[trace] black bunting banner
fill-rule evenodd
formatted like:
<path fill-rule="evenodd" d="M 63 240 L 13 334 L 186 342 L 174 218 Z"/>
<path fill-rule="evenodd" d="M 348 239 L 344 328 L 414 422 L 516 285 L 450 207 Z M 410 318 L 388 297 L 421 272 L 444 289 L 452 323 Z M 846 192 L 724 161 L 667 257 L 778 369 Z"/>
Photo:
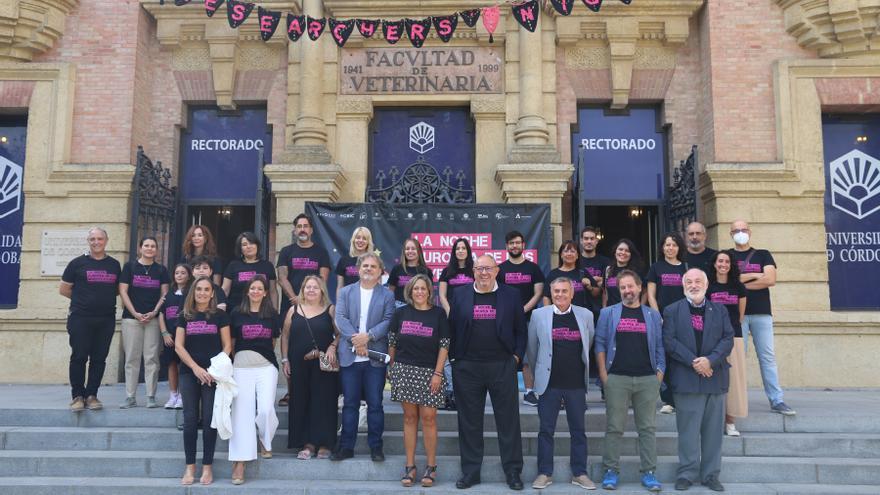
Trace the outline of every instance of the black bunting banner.
<path fill-rule="evenodd" d="M 258 14 L 260 34 L 263 41 L 269 41 L 274 34 L 281 19 L 281 12 L 267 10 L 260 7 L 258 9 Z"/>
<path fill-rule="evenodd" d="M 287 33 L 290 40 L 294 42 L 298 41 L 305 31 L 305 15 L 299 15 L 299 16 L 288 13 L 287 18 Z"/>
<path fill-rule="evenodd" d="M 630 4 L 632 0 L 621 0 L 621 1 L 623 4 L 628 5 Z"/>
<path fill-rule="evenodd" d="M 176 6 L 182 6 L 187 4 L 191 2 L 193 0 L 175 0 L 175 2 L 174 2 Z"/>
<path fill-rule="evenodd" d="M 431 25 L 431 17 L 419 20 L 413 19 L 405 19 L 405 25 L 407 34 L 413 46 L 417 48 L 421 48 L 427 38 Z"/>
<path fill-rule="evenodd" d="M 573 9 L 574 3 L 577 0 L 550 0 L 555 10 L 560 14 L 564 16 L 570 15 Z"/>
<path fill-rule="evenodd" d="M 459 12 L 459 14 L 465 23 L 469 27 L 474 27 L 478 21 L 480 16 L 481 10 L 479 9 L 468 10 Z"/>
<path fill-rule="evenodd" d="M 326 24 L 326 19 L 324 18 L 316 19 L 309 16 L 307 23 L 307 33 L 310 39 L 314 41 L 318 39 L 322 34 Z"/>
<path fill-rule="evenodd" d="M 227 0 L 227 16 L 230 27 L 235 28 L 239 27 L 248 18 L 255 6 L 253 3 L 249 3 L 237 0 Z"/>
<path fill-rule="evenodd" d="M 352 19 L 341 21 L 334 18 L 329 18 L 330 33 L 338 47 L 343 47 L 348 39 L 354 28 L 355 21 Z"/>
<path fill-rule="evenodd" d="M 437 16 L 433 17 L 433 25 L 438 36 L 444 43 L 449 42 L 452 37 L 457 26 L 458 18 L 458 13 L 446 16 Z"/>
<path fill-rule="evenodd" d="M 526 29 L 530 32 L 534 32 L 537 26 L 540 7 L 539 9 L 538 0 L 532 0 L 527 2 L 513 6 L 512 9 L 514 18 Z"/>
<path fill-rule="evenodd" d="M 213 17 L 217 10 L 223 3 L 224 0 L 204 0 L 204 4 L 208 18 Z"/>
<path fill-rule="evenodd" d="M 356 23 L 358 31 L 362 36 L 366 38 L 370 38 L 374 35 L 377 30 L 379 24 L 378 20 L 357 19 Z"/>
<path fill-rule="evenodd" d="M 386 41 L 390 44 L 396 44 L 401 38 L 404 27 L 404 23 L 403 19 L 398 21 L 382 21 L 383 34 Z"/>
<path fill-rule="evenodd" d="M 595 12 L 599 12 L 600 9 L 602 4 L 603 0 L 582 0 L 586 7 L 590 9 L 591 11 Z"/>

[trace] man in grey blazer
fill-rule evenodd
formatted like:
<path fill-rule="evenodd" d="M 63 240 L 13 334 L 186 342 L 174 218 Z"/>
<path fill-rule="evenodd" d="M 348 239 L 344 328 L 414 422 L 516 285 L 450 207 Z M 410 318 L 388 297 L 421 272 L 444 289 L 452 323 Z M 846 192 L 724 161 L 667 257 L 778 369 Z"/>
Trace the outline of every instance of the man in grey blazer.
<path fill-rule="evenodd" d="M 368 350 L 388 353 L 387 331 L 395 308 L 393 293 L 379 283 L 384 267 L 382 260 L 374 253 L 366 253 L 358 257 L 359 282 L 345 287 L 340 291 L 335 312 L 335 323 L 341 335 L 342 342 L 339 347 L 340 379 L 344 398 L 342 416 L 342 429 L 338 448 L 330 459 L 339 461 L 353 457 L 358 427 L 358 411 L 361 400 L 366 400 L 367 406 L 368 441 L 372 460 L 376 462 L 384 461 L 382 436 L 384 428 L 384 413 L 382 403 L 386 372 L 385 362 L 368 357 Z"/>
<path fill-rule="evenodd" d="M 679 466 L 677 472 L 676 490 L 687 490 L 698 478 L 702 484 L 715 491 L 725 491 L 719 480 L 721 461 L 721 447 L 725 410 L 725 398 L 729 385 L 729 378 L 727 358 L 733 347 L 734 331 L 724 305 L 710 301 L 705 297 L 708 284 L 706 273 L 693 267 L 684 274 L 683 283 L 686 298 L 666 307 L 663 316 L 663 334 L 664 346 L 670 358 L 667 368 L 677 411 Z"/>
<path fill-rule="evenodd" d="M 551 304 L 534 311 L 528 326 L 527 362 L 534 363 L 534 391 L 538 396 L 538 413 L 540 425 L 538 440 L 538 475 L 532 485 L 533 489 L 542 489 L 552 484 L 554 432 L 561 404 L 564 400 L 571 439 L 570 452 L 571 483 L 586 489 L 594 489 L 595 485 L 587 476 L 587 442 L 585 432 L 586 391 L 589 380 L 589 350 L 594 334 L 593 315 L 588 309 L 571 304 L 574 292 L 571 278 L 561 277 L 550 282 Z"/>

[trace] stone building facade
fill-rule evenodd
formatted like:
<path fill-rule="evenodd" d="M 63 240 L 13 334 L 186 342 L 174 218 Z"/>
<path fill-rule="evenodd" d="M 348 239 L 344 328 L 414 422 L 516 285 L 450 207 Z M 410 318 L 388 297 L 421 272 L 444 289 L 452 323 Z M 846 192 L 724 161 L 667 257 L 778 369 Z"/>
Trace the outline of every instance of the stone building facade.
<path fill-rule="evenodd" d="M 558 16 L 547 3 L 535 33 L 525 32 L 505 8 L 492 44 L 483 25 L 468 29 L 462 22 L 447 45 L 432 33 L 424 47 L 492 49 L 502 57 L 502 91 L 416 93 L 396 90 L 354 95 L 340 87 L 346 56 L 359 50 L 389 47 L 382 39 L 366 39 L 355 33 L 341 50 L 329 36 L 289 43 L 282 27 L 270 41 L 262 42 L 255 19 L 234 30 L 226 23 L 224 6 L 210 19 L 199 1 L 180 7 L 154 0 L 11 0 L 0 5 L 0 114 L 26 117 L 27 146 L 23 189 L 26 202 L 21 245 L 20 285 L 17 308 L 0 310 L 0 382 L 64 382 L 69 351 L 65 329 L 66 300 L 57 294 L 58 277 L 41 274 L 42 238 L 46 231 L 77 230 L 97 223 L 108 228 L 111 255 L 126 260 L 132 178 L 139 144 L 178 176 L 182 134 L 195 107 L 232 112 L 250 106 L 264 107 L 274 152 L 265 172 L 272 184 L 271 253 L 287 243 L 291 221 L 307 201 L 360 202 L 369 183 L 370 124 L 377 109 L 400 107 L 465 107 L 474 121 L 474 184 L 478 203 L 550 203 L 555 245 L 572 235 L 572 174 L 578 161 L 571 142 L 580 106 L 595 106 L 618 112 L 645 105 L 655 109 L 666 137 L 666 164 L 678 163 L 697 145 L 699 217 L 709 228 L 710 246 L 732 247 L 726 230 L 732 219 L 750 220 L 756 245 L 773 251 L 779 266 L 779 283 L 772 289 L 776 323 L 776 349 L 784 387 L 880 387 L 869 350 L 880 345 L 880 312 L 830 310 L 825 231 L 822 115 L 829 112 L 859 114 L 880 113 L 880 47 L 873 33 L 880 24 L 880 9 L 871 2 L 852 0 L 635 0 L 629 5 L 610 0 L 595 14 L 578 3 L 570 17 Z M 267 8 L 319 17 L 392 19 L 438 15 L 484 6 L 479 0 L 425 0 L 417 3 L 380 0 L 266 0 L 258 3 Z M 113 346 L 106 379 L 115 382 L 120 346 Z M 759 384 L 756 361 L 750 357 L 750 383 Z"/>

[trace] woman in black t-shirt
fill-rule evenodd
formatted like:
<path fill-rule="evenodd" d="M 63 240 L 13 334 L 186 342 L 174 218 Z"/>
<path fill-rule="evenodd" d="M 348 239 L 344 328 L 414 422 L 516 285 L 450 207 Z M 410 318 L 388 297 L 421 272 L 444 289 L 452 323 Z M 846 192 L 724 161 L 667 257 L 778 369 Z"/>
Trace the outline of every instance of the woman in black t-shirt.
<path fill-rule="evenodd" d="M 748 406 L 745 351 L 741 323 L 745 315 L 747 300 L 747 291 L 745 287 L 740 281 L 740 273 L 731 251 L 720 251 L 715 253 L 710 264 L 708 276 L 709 284 L 706 297 L 711 301 L 723 304 L 726 308 L 735 333 L 734 340 L 734 345 L 728 360 L 731 366 L 729 370 L 730 381 L 726 405 L 725 435 L 733 436 L 739 436 L 735 423 L 735 417 L 744 418 L 748 413 Z"/>
<path fill-rule="evenodd" d="M 405 304 L 404 294 L 404 289 L 407 283 L 415 276 L 421 274 L 426 275 L 429 279 L 433 279 L 430 269 L 427 266 L 424 259 L 423 250 L 417 239 L 410 238 L 404 241 L 400 258 L 400 263 L 393 268 L 389 275 L 388 284 L 389 289 L 393 290 L 395 294 L 395 298 L 399 305 Z"/>
<path fill-rule="evenodd" d="M 597 286 L 594 279 L 581 268 L 581 257 L 577 244 L 572 240 L 565 240 L 560 246 L 558 253 L 558 267 L 552 270 L 546 275 L 543 293 L 543 302 L 545 306 L 551 304 L 550 287 L 552 281 L 560 277 L 568 278 L 572 281 L 573 297 L 571 303 L 594 312 L 600 310 L 592 307 L 590 294 L 593 287 Z"/>
<path fill-rule="evenodd" d="M 474 283 L 474 278 L 473 267 L 474 263 L 470 244 L 466 238 L 459 238 L 454 242 L 448 266 L 444 268 L 439 277 L 438 291 L 440 304 L 448 315 L 450 310 L 449 304 L 449 300 L 451 296 L 451 291 L 462 286 L 468 286 Z"/>
<path fill-rule="evenodd" d="M 203 256 L 207 258 L 210 263 L 213 274 L 212 281 L 218 286 L 222 285 L 223 263 L 217 252 L 216 245 L 210 230 L 204 225 L 194 224 L 186 232 L 182 247 L 183 259 L 185 263 L 192 265 L 194 259 L 198 256 Z"/>
<path fill-rule="evenodd" d="M 623 270 L 631 270 L 642 276 L 644 272 L 641 255 L 633 242 L 625 238 L 621 238 L 615 246 L 614 255 L 614 261 L 610 264 L 606 270 L 605 283 L 605 290 L 603 296 L 603 307 L 607 307 L 621 302 L 621 298 L 616 276 Z M 642 291 L 641 303 L 644 304 L 646 297 L 646 292 Z"/>
<path fill-rule="evenodd" d="M 332 365 L 336 364 L 339 335 L 333 322 L 334 312 L 323 279 L 316 275 L 308 275 L 303 280 L 296 304 L 286 313 L 281 339 L 281 348 L 283 371 L 291 380 L 289 407 L 288 448 L 299 449 L 297 457 L 301 459 L 309 459 L 317 455 L 319 459 L 329 458 L 331 450 L 336 443 L 338 411 L 338 373 L 320 370 L 319 353 L 326 352 Z"/>
<path fill-rule="evenodd" d="M 121 325 L 125 367 L 125 380 L 126 398 L 120 407 L 126 409 L 136 406 L 135 396 L 138 384 L 141 361 L 143 358 L 146 395 L 148 408 L 160 407 L 155 398 L 158 380 L 161 349 L 159 317 L 162 302 L 168 291 L 170 279 L 167 269 L 155 260 L 158 249 L 158 243 L 155 237 L 144 237 L 139 244 L 140 257 L 127 263 L 123 268 L 119 286 L 119 293 L 124 306 Z"/>
<path fill-rule="evenodd" d="M 388 336 L 390 361 L 391 399 L 402 403 L 404 415 L 404 443 L 406 451 L 406 462 L 404 476 L 400 482 L 405 486 L 412 486 L 416 477 L 415 446 L 418 433 L 418 422 L 421 417 L 427 462 L 427 467 L 421 478 L 421 485 L 427 487 L 433 485 L 437 466 L 436 457 L 436 444 L 437 440 L 436 417 L 437 408 L 445 405 L 445 388 L 444 365 L 447 358 L 450 336 L 446 312 L 432 304 L 433 286 L 430 278 L 424 275 L 415 275 L 404 288 L 404 297 L 408 304 L 396 312 L 389 326 Z"/>
<path fill-rule="evenodd" d="M 260 257 L 261 242 L 253 232 L 243 232 L 236 238 L 236 254 L 239 259 L 230 262 L 223 274 L 223 290 L 227 296 L 227 310 L 231 312 L 240 306 L 245 296 L 247 284 L 256 276 L 261 275 L 267 279 L 269 284 L 267 296 L 272 302 L 276 301 L 276 273 L 274 265 L 270 262 Z"/>
<path fill-rule="evenodd" d="M 676 233 L 667 233 L 663 238 L 660 245 L 660 250 L 664 257 L 652 265 L 646 278 L 647 282 L 647 298 L 649 306 L 662 313 L 666 306 L 685 297 L 682 282 L 682 278 L 688 267 L 684 262 L 685 247 L 684 242 L 680 235 Z"/>
<path fill-rule="evenodd" d="M 222 352 L 232 354 L 232 343 L 229 318 L 225 312 L 217 308 L 214 286 L 210 278 L 200 277 L 194 283 L 185 300 L 183 310 L 178 318 L 175 341 L 175 349 L 183 365 L 180 371 L 180 390 L 183 397 L 183 410 L 184 422 L 183 431 L 186 468 L 181 481 L 182 485 L 190 485 L 194 482 L 195 470 L 196 444 L 198 433 L 198 421 L 201 411 L 203 446 L 203 468 L 200 482 L 204 485 L 214 482 L 212 467 L 217 435 L 217 430 L 211 427 L 215 389 L 215 381 L 207 371 L 212 357 Z"/>
<path fill-rule="evenodd" d="M 358 257 L 368 252 L 372 253 L 375 249 L 371 233 L 368 228 L 362 226 L 357 228 L 353 231 L 347 255 L 342 253 L 335 270 L 337 283 L 336 284 L 336 296 L 337 300 L 341 289 L 345 286 L 359 281 L 359 275 L 357 263 Z"/>
<path fill-rule="evenodd" d="M 231 317 L 234 348 L 234 368 L 233 377 L 238 387 L 238 393 L 232 404 L 232 436 L 229 440 L 229 460 L 233 462 L 232 484 L 242 484 L 244 480 L 245 462 L 255 460 L 257 456 L 258 438 L 261 449 L 261 458 L 271 458 L 272 440 L 279 424 L 274 407 L 274 399 L 278 381 L 278 365 L 275 355 L 275 343 L 280 334 L 280 319 L 268 296 L 268 281 L 261 275 L 257 275 L 247 283 L 245 290 L 247 297 L 238 308 L 234 309 Z"/>
<path fill-rule="evenodd" d="M 172 286 L 166 295 L 161 308 L 162 315 L 159 319 L 159 325 L 164 344 L 162 362 L 166 364 L 168 369 L 167 375 L 170 392 L 169 398 L 165 405 L 165 409 L 182 409 L 182 398 L 178 390 L 179 378 L 179 371 L 178 367 L 179 359 L 174 348 L 174 338 L 179 314 L 182 310 L 183 304 L 191 282 L 193 278 L 190 266 L 184 262 L 175 266 L 172 274 L 173 280 Z"/>

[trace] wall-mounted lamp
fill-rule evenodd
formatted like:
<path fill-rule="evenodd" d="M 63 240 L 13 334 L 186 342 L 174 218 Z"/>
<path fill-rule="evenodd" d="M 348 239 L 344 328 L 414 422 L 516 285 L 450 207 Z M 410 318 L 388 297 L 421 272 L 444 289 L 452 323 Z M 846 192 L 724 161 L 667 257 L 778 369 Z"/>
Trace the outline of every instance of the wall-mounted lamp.
<path fill-rule="evenodd" d="M 857 136 L 855 140 L 856 144 L 864 144 L 868 142 L 868 136 L 864 135 L 859 135 L 861 136 Z"/>
<path fill-rule="evenodd" d="M 222 217 L 224 220 L 228 220 L 231 218 L 232 212 L 231 208 L 229 207 L 222 207 L 218 209 L 218 215 Z"/>
<path fill-rule="evenodd" d="M 629 212 L 632 219 L 636 219 L 640 217 L 641 216 L 643 212 L 641 208 L 639 207 L 631 207 Z"/>

